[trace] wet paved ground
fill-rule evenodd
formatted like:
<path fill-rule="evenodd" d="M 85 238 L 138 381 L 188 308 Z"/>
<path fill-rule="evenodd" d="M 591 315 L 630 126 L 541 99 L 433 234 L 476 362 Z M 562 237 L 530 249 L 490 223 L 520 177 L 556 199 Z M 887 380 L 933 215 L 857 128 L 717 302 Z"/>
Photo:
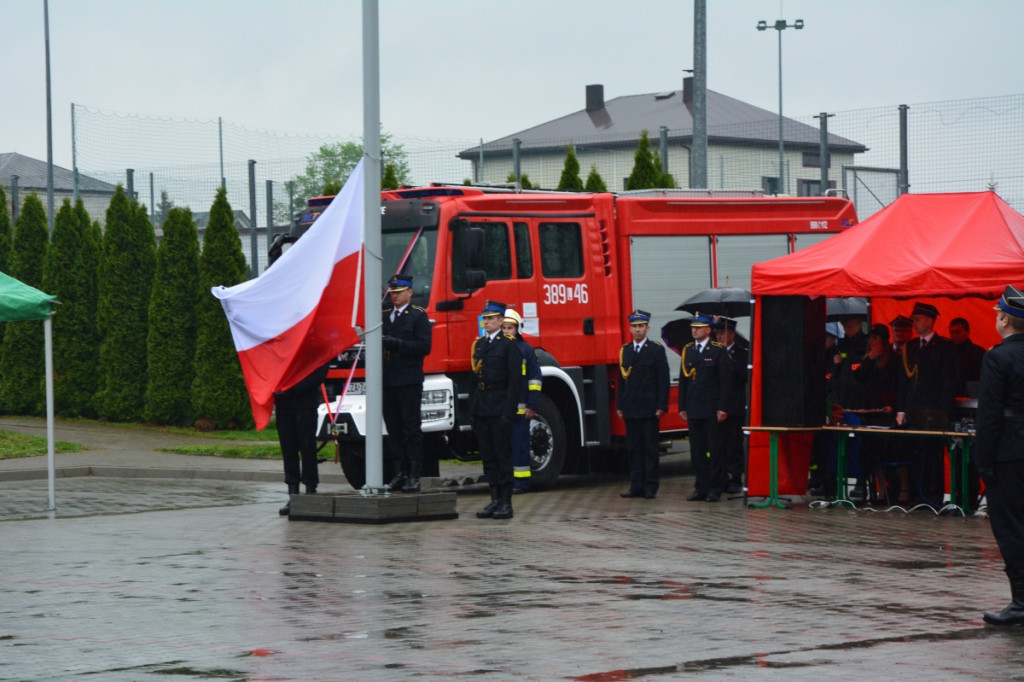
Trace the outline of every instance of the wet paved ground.
<path fill-rule="evenodd" d="M 474 679 L 501 680 L 808 680 L 835 679 L 1024 680 L 1024 630 L 1001 630 L 982 625 L 981 612 L 1006 604 L 1008 591 L 987 519 L 840 509 L 746 510 L 741 501 L 686 503 L 692 484 L 686 455 L 666 459 L 666 476 L 657 500 L 620 499 L 623 481 L 577 476 L 553 491 L 516 497 L 513 521 L 477 520 L 472 513 L 486 501 L 481 493 L 459 494 L 459 520 L 374 526 L 290 522 L 278 516 L 282 484 L 206 472 L 191 479 L 69 476 L 56 480 L 57 517 L 20 520 L 31 505 L 46 507 L 46 479 L 9 480 L 28 465 L 0 461 L 0 533 L 0 680 L 341 680 Z M 102 452 L 78 458 L 96 465 Z M 261 472 L 267 463 L 242 463 Z M 324 484 L 329 493 L 347 485 Z"/>

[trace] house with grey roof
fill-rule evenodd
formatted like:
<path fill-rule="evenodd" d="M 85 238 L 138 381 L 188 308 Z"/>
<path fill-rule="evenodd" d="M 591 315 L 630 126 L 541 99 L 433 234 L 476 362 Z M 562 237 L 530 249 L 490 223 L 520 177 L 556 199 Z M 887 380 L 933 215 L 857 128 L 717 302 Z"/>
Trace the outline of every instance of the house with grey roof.
<path fill-rule="evenodd" d="M 9 201 L 13 201 L 13 183 L 17 183 L 19 207 L 30 194 L 36 193 L 47 208 L 47 163 L 18 153 L 0 153 L 0 184 L 3 188 Z M 86 175 L 78 174 L 78 194 L 91 218 L 103 225 L 110 200 L 117 186 Z M 55 165 L 53 169 L 54 203 L 55 211 L 59 211 L 65 197 L 74 203 L 75 172 Z M 15 214 L 12 203 L 11 208 L 12 219 Z"/>
<path fill-rule="evenodd" d="M 647 130 L 653 149 L 661 154 L 678 187 L 690 187 L 690 152 L 693 141 L 693 78 L 685 78 L 682 90 L 616 97 L 605 102 L 603 85 L 587 85 L 584 109 L 460 152 L 457 157 L 473 162 L 475 180 L 484 183 L 504 183 L 512 170 L 514 149 L 518 145 L 519 167 L 535 187 L 556 188 L 564 165 L 566 145 L 573 145 L 580 164 L 583 181 L 594 166 L 610 190 L 622 190 L 633 168 L 635 151 L 643 130 Z M 707 181 L 709 189 L 762 189 L 769 193 L 811 196 L 821 194 L 820 129 L 785 117 L 783 128 L 785 160 L 785 187 L 780 187 L 778 142 L 779 136 L 779 115 L 708 89 L 706 99 L 707 153 Z M 868 150 L 864 145 L 829 133 L 829 186 L 834 188 L 841 179 L 842 167 L 853 163 L 854 155 Z"/>

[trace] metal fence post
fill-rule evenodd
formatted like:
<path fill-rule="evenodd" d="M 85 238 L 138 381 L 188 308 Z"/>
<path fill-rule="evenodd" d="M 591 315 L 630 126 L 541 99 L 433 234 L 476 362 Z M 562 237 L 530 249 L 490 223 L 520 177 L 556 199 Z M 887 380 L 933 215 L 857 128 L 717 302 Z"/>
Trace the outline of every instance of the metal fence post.
<path fill-rule="evenodd" d="M 248 167 L 249 200 L 250 214 L 249 218 L 250 228 L 251 264 L 250 274 L 252 278 L 257 277 L 259 272 L 258 267 L 258 246 L 256 230 L 257 220 L 256 207 L 255 160 L 248 160 Z"/>

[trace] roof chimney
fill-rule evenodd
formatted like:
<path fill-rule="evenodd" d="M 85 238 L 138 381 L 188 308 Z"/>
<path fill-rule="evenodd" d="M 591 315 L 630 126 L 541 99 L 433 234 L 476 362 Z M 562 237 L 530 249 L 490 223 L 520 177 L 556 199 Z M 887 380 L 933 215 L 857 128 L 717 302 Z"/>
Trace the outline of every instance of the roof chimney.
<path fill-rule="evenodd" d="M 592 84 L 586 86 L 586 112 L 593 112 L 598 111 L 604 108 L 603 84 Z"/>
<path fill-rule="evenodd" d="M 682 95 L 684 104 L 691 103 L 693 102 L 693 76 L 688 76 L 683 79 L 683 91 Z"/>

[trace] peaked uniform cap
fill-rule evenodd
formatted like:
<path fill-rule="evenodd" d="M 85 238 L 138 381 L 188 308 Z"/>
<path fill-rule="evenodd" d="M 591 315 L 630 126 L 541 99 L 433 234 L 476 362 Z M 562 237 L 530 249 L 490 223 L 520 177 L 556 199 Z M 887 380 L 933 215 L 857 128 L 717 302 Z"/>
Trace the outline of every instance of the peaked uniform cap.
<path fill-rule="evenodd" d="M 396 274 L 388 281 L 388 292 L 399 292 L 411 288 L 413 277 L 410 275 Z"/>
<path fill-rule="evenodd" d="M 651 313 L 638 309 L 636 309 L 629 314 L 628 318 L 629 324 L 649 324 L 651 317 Z"/>
<path fill-rule="evenodd" d="M 1024 318 L 1024 293 L 1011 285 L 1007 285 L 1005 290 L 994 309 L 998 310 L 1015 317 Z"/>
<path fill-rule="evenodd" d="M 504 315 L 507 306 L 503 303 L 495 301 L 487 300 L 482 312 L 482 316 L 486 317 L 493 316 Z"/>

